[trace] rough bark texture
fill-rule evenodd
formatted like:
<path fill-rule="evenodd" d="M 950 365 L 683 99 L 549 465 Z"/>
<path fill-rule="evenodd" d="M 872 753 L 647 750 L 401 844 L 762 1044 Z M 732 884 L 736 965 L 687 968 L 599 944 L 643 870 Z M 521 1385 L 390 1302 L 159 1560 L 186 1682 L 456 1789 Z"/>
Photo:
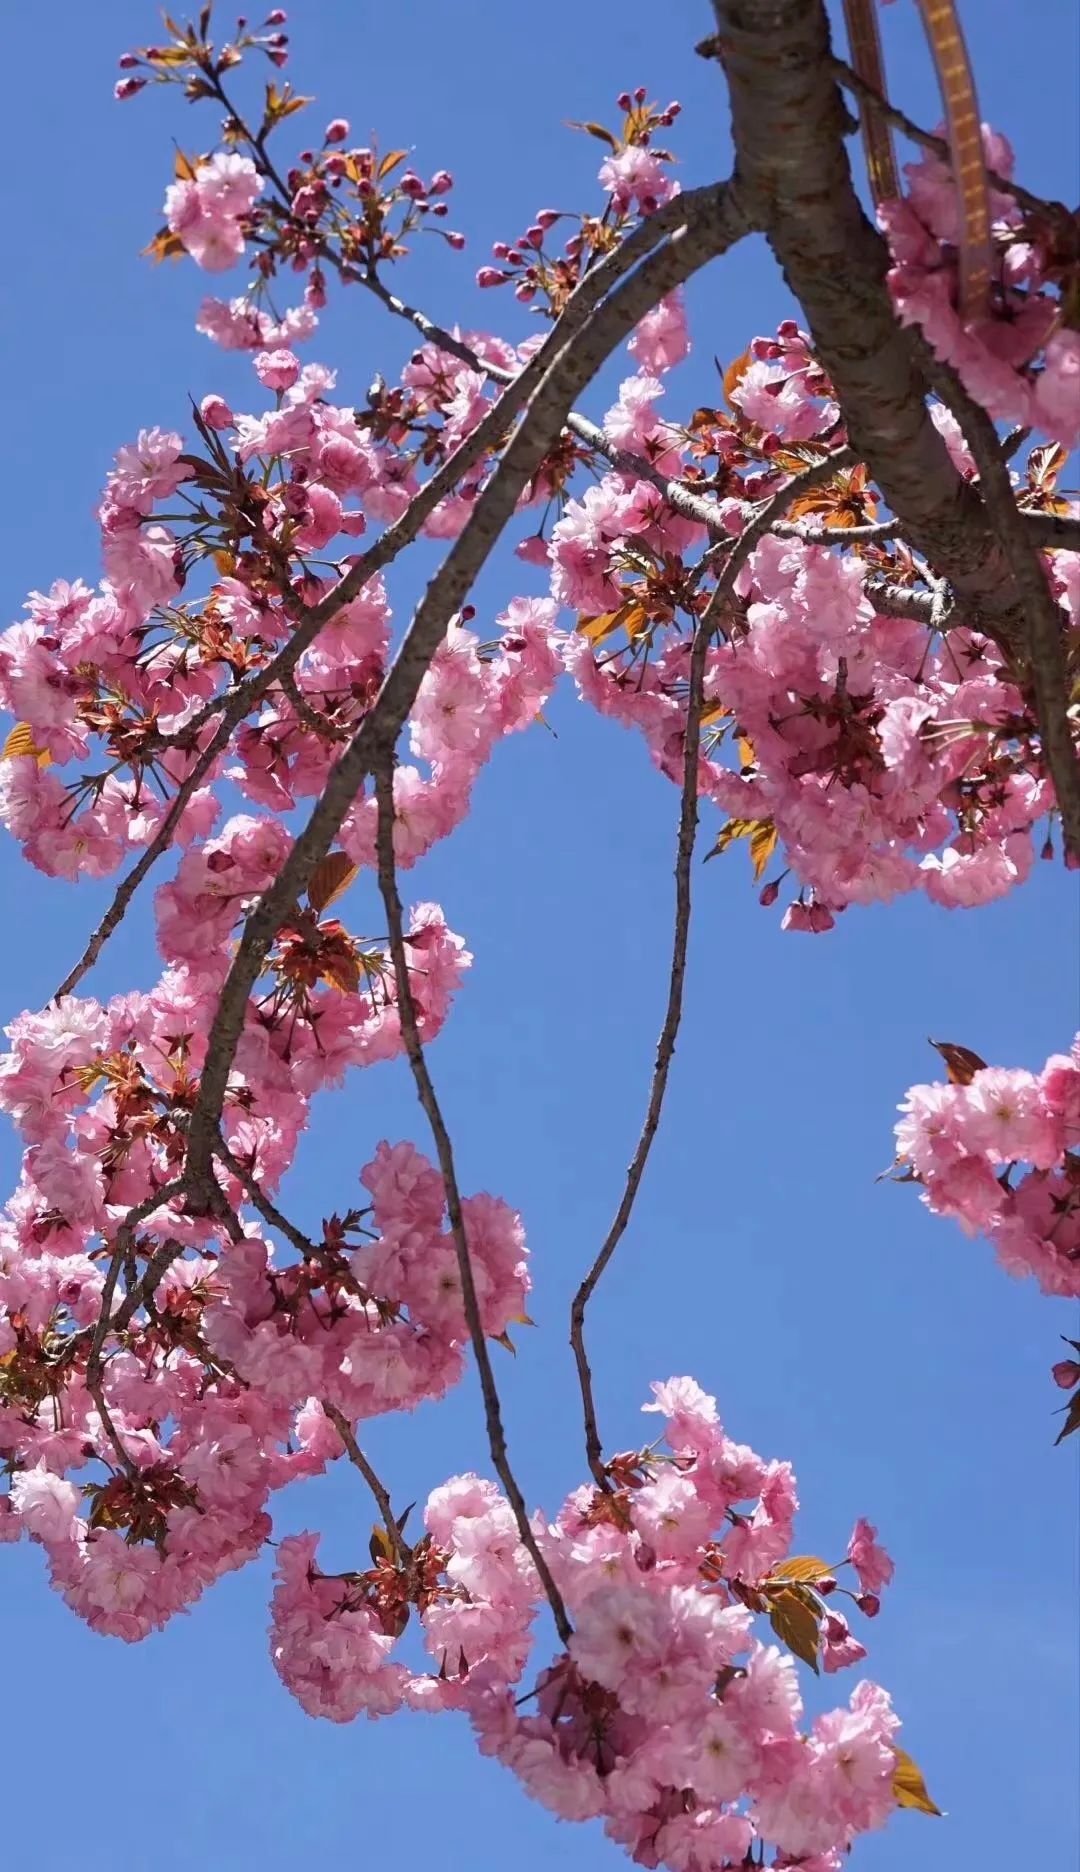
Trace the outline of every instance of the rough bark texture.
<path fill-rule="evenodd" d="M 752 218 L 760 224 L 806 319 L 818 355 L 833 381 L 854 450 L 864 459 L 909 542 L 951 586 L 959 605 L 1021 662 L 1030 664 L 1047 758 L 1052 768 L 1068 844 L 1080 856 L 1080 779 L 1063 710 L 1068 687 L 1060 626 L 1052 643 L 1043 614 L 1049 592 L 1033 592 L 1033 577 L 1046 584 L 1030 545 L 996 523 L 991 504 L 956 471 L 926 408 L 930 377 L 920 361 L 921 339 L 898 323 L 886 284 L 888 248 L 866 218 L 855 191 L 844 139 L 850 125 L 836 81 L 827 14 L 821 0 L 713 0 L 719 35 L 712 44 L 729 81 L 737 177 Z"/>
<path fill-rule="evenodd" d="M 897 321 L 885 281 L 889 260 L 885 244 L 866 218 L 854 187 L 845 142 L 849 119 L 830 67 L 832 52 L 825 8 L 815 0 L 728 0 L 715 6 L 731 101 L 737 172 L 793 293 L 802 306 L 819 356 L 836 388 L 852 443 L 873 474 L 908 539 L 963 598 L 1017 636 L 1019 603 L 1007 559 L 975 491 L 959 476 L 925 407 L 929 387 L 913 356 L 911 336 Z"/>

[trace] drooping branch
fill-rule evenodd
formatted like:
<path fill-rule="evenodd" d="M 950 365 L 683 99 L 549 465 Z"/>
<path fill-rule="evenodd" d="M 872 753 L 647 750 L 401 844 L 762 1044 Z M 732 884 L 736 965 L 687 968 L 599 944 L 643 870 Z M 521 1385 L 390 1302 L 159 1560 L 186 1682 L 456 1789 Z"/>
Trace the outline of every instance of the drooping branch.
<path fill-rule="evenodd" d="M 542 373 L 511 442 L 476 501 L 466 525 L 420 603 L 373 706 L 333 770 L 317 804 L 276 879 L 250 915 L 215 1012 L 200 1089 L 191 1117 L 186 1177 L 189 1202 L 202 1201 L 231 1064 L 242 1031 L 248 999 L 279 926 L 307 884 L 315 864 L 324 855 L 365 778 L 389 758 L 432 656 L 514 511 L 520 495 L 559 433 L 569 406 L 614 349 L 656 302 L 744 233 L 748 225 L 737 190 L 714 192 L 715 212 L 695 226 L 680 228 L 666 246 L 655 252 L 588 317 L 577 321 L 572 339 L 556 345 L 554 362 Z M 603 263 L 582 283 L 599 296 Z M 558 325 L 547 343 L 558 339 Z"/>
<path fill-rule="evenodd" d="M 692 907 L 691 876 L 697 829 L 701 715 L 708 648 L 740 571 L 756 545 L 773 528 L 794 498 L 848 466 L 853 453 L 845 448 L 793 480 L 765 502 L 730 549 L 710 598 L 696 625 L 692 644 L 684 746 L 684 762 L 676 847 L 674 924 L 667 1001 L 657 1046 L 644 1121 L 615 1216 L 598 1253 L 575 1294 L 570 1311 L 570 1343 L 574 1355 L 582 1401 L 588 1467 L 600 1489 L 609 1491 L 584 1333 L 587 1307 L 627 1228 L 661 1118 L 681 1020 Z"/>
<path fill-rule="evenodd" d="M 419 1099 L 431 1131 L 441 1171 L 461 1285 L 464 1311 L 481 1387 L 490 1455 L 513 1511 L 520 1539 L 528 1552 L 544 1588 L 561 1639 L 567 1645 L 573 1633 L 565 1606 L 530 1524 L 526 1502 L 510 1463 L 499 1397 L 480 1312 L 451 1141 L 428 1068 L 418 1026 L 407 960 L 402 908 L 397 885 L 394 853 L 393 752 L 375 772 L 377 811 L 377 865 L 379 886 L 386 912 L 402 1038 Z"/>

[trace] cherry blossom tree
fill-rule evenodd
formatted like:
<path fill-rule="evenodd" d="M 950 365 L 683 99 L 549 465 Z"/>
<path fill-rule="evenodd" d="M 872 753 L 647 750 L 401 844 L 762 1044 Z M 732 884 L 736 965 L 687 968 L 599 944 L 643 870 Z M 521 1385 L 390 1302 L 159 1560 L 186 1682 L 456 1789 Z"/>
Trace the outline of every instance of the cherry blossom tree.
<path fill-rule="evenodd" d="M 452 175 L 356 142 L 343 116 L 301 145 L 314 103 L 290 88 L 285 12 L 221 36 L 210 6 L 122 59 L 118 98 L 171 85 L 198 111 L 205 152 L 178 155 L 150 255 L 242 276 L 231 296 L 204 299 L 198 330 L 253 362 L 250 411 L 214 391 L 119 449 L 99 506 L 103 578 L 52 585 L 0 639 L 0 703 L 15 718 L 0 767 L 0 817 L 33 866 L 57 880 L 120 875 L 110 907 L 47 1007 L 10 1022 L 0 1099 L 25 1145 L 21 1179 L 0 1221 L 0 1539 L 38 1542 L 54 1588 L 95 1631 L 139 1641 L 264 1550 L 275 1492 L 342 1459 L 354 1465 L 380 1516 L 369 1553 L 345 1574 L 324 1571 L 315 1532 L 279 1538 L 270 1628 L 274 1669 L 312 1717 L 458 1712 L 531 1795 L 566 1820 L 596 1820 L 636 1864 L 693 1872 L 757 1865 L 835 1872 L 852 1843 L 902 1806 L 937 1813 L 883 1688 L 862 1680 L 835 1711 L 805 1716 L 796 1665 L 829 1675 L 859 1663 L 893 1565 L 865 1518 L 830 1558 L 794 1552 L 795 1476 L 729 1435 L 712 1397 L 690 1376 L 654 1384 L 655 1441 L 615 1446 L 600 1425 L 588 1350 L 589 1305 L 628 1225 L 659 1125 L 682 1013 L 700 820 L 714 856 L 744 843 L 763 906 L 798 935 L 910 891 L 967 910 L 1022 886 L 1036 858 L 1080 862 L 1077 678 L 1080 518 L 1058 481 L 1080 431 L 1080 237 L 1075 217 L 1016 182 L 1007 139 L 983 126 L 952 5 L 920 7 L 941 75 L 947 135 L 924 130 L 889 103 L 872 5 L 846 0 L 850 64 L 835 54 L 819 0 L 730 0 L 698 49 L 729 96 L 736 161 L 730 178 L 681 191 L 671 162 L 680 106 L 623 92 L 614 123 L 576 126 L 604 149 L 579 213 L 541 208 L 479 268 L 498 332 L 439 326 L 392 286 L 421 232 L 443 235 L 450 289 L 465 237 L 451 226 Z M 470 952 L 434 902 L 402 903 L 400 878 L 465 819 L 476 776 L 507 735 L 534 730 L 557 682 L 638 735 L 679 802 L 668 994 L 640 1134 L 610 1228 L 574 1295 L 568 1324 L 583 1424 L 583 1479 L 553 1511 L 533 1508 L 504 1431 L 495 1348 L 529 1322 L 526 1223 L 499 1195 L 463 1193 L 428 1054 L 468 976 Z M 941 1043 L 950 1083 L 911 1089 L 897 1133 L 898 1174 L 1050 1293 L 1080 1295 L 1080 1047 L 1033 1072 L 992 1068 L 962 1045 Z M 412 1071 L 427 1138 L 378 1144 L 322 1224 L 301 1226 L 277 1200 L 317 1094 L 399 1055 Z M 681 288 L 761 233 L 803 310 L 721 370 L 714 405 L 680 413 L 670 395 L 691 342 Z M 363 1452 L 363 1423 L 443 1397 L 475 1361 L 494 1479 L 456 1474 L 429 1495 L 418 1532 Z M 371 294 L 417 341 L 399 381 L 341 386 L 316 349 L 328 294 Z M 152 889 L 162 973 L 152 990 L 94 1000 L 87 980 L 142 886 Z M 418 539 L 446 542 L 445 558 L 402 631 L 391 628 L 392 569 Z M 523 586 L 488 620 L 470 602 L 479 574 L 504 536 L 515 543 Z M 364 940 L 346 922 L 348 887 L 366 869 L 377 881 L 386 931 Z M 575 407 L 621 347 L 628 374 L 601 421 Z M 861 128 L 875 226 L 852 181 L 848 137 Z M 900 169 L 894 131 L 917 151 Z"/>

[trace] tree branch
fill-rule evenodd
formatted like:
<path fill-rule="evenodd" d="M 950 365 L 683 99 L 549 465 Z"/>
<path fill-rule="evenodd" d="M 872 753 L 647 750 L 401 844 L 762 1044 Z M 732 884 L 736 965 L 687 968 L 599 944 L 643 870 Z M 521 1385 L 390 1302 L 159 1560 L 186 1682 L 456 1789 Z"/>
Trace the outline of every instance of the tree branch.
<path fill-rule="evenodd" d="M 499 464 L 477 498 L 466 525 L 420 603 L 375 702 L 333 770 L 322 795 L 273 884 L 250 915 L 215 1012 L 200 1087 L 190 1122 L 186 1182 L 189 1204 L 206 1199 L 209 1166 L 232 1060 L 243 1028 L 248 999 L 279 926 L 307 884 L 314 866 L 325 853 L 365 778 L 389 758 L 432 656 L 516 507 L 517 500 L 562 427 L 568 406 L 610 353 L 656 301 L 743 234 L 748 225 L 736 190 L 717 193 L 715 215 L 694 229 L 682 228 L 587 318 L 576 320 L 573 339 L 556 347 L 556 356 L 533 390 L 520 423 Z M 583 282 L 596 291 L 603 264 Z"/>
<path fill-rule="evenodd" d="M 393 1511 L 389 1494 L 361 1449 L 352 1428 L 343 1413 L 330 1402 L 322 1400 L 323 1411 L 334 1425 L 350 1460 L 363 1476 L 382 1513 L 385 1529 L 400 1567 L 407 1567 L 412 1557 L 412 1550 L 405 1541 Z"/>
<path fill-rule="evenodd" d="M 561 1640 L 567 1645 L 573 1633 L 563 1601 L 531 1527 L 525 1501 L 510 1464 L 497 1387 L 482 1324 L 450 1138 L 431 1079 L 417 1025 L 409 971 L 393 847 L 393 752 L 375 772 L 377 808 L 377 865 L 379 886 L 386 912 L 402 1036 L 420 1102 L 429 1123 L 441 1169 L 451 1230 L 456 1252 L 465 1316 L 480 1380 L 491 1458 L 513 1511 L 520 1539 L 529 1553 L 545 1590 Z"/>
<path fill-rule="evenodd" d="M 766 502 L 733 543 L 715 587 L 694 631 L 684 743 L 684 764 L 675 863 L 675 912 L 667 1004 L 657 1046 L 644 1123 L 628 1170 L 621 1200 L 602 1246 L 573 1298 L 570 1315 L 570 1337 L 582 1400 L 588 1466 L 598 1486 L 606 1492 L 611 1488 L 605 1471 L 584 1331 L 587 1306 L 629 1223 L 661 1117 L 681 1019 L 691 916 L 691 872 L 698 820 L 698 779 L 700 764 L 700 730 L 707 651 L 716 624 L 742 567 L 757 544 L 775 525 L 788 504 L 810 486 L 830 477 L 850 462 L 851 451 L 844 448 L 787 484 Z"/>
<path fill-rule="evenodd" d="M 739 180 L 810 326 L 816 352 L 833 384 L 853 445 L 881 489 L 908 542 L 950 586 L 960 607 L 978 612 L 982 628 L 1009 652 L 1027 641 L 1026 609 L 1034 605 L 1041 649 L 1035 696 L 1044 746 L 1065 790 L 1062 815 L 1075 827 L 1072 780 L 1064 764 L 1060 685 L 1052 681 L 1050 629 L 1042 567 L 1034 577 L 1029 549 L 1007 550 L 1006 541 L 1020 538 L 1012 494 L 1005 526 L 954 467 L 926 407 L 929 384 L 926 346 L 896 318 L 885 280 L 891 260 L 885 244 L 866 220 L 853 186 L 844 140 L 845 112 L 837 87 L 823 0 L 715 0 L 720 54 L 728 77 Z"/>
<path fill-rule="evenodd" d="M 927 351 L 926 369 L 937 393 L 955 415 L 977 465 L 987 511 L 999 534 L 1022 602 L 1018 647 L 1029 664 L 1044 755 L 1059 806 L 1066 850 L 1080 861 L 1080 760 L 1070 718 L 1070 681 L 1064 633 L 1065 617 L 1048 584 L 1046 570 L 1023 514 L 1017 510 L 1008 468 L 1002 460 L 996 428 L 984 409 L 970 396 L 951 367 L 941 364 Z"/>
<path fill-rule="evenodd" d="M 830 68 L 840 85 L 867 105 L 873 114 L 902 132 L 909 140 L 935 154 L 952 168 L 952 151 L 947 140 L 922 128 L 901 110 L 896 107 L 874 86 L 843 60 L 830 58 Z M 987 170 L 987 180 L 996 191 L 1010 195 L 1022 206 L 1037 215 L 1069 220 L 1068 210 L 1061 204 L 1049 202 L 1035 195 L 1013 180 L 992 170 Z"/>

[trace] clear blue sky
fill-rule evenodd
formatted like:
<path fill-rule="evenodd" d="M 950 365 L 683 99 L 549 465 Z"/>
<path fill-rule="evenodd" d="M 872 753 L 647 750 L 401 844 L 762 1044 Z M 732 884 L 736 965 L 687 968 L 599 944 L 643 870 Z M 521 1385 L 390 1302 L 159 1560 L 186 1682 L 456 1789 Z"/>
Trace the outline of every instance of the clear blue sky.
<path fill-rule="evenodd" d="M 912 901 L 847 915 L 828 938 L 785 937 L 751 891 L 741 851 L 700 871 L 687 1022 L 660 1142 L 629 1234 L 593 1312 L 601 1421 L 616 1448 L 638 1440 L 649 1379 L 690 1371 L 715 1393 L 732 1435 L 797 1466 L 803 1550 L 838 1553 L 858 1512 L 877 1522 L 898 1566 L 866 1667 L 889 1687 L 946 1821 L 903 1815 L 854 1855 L 861 1872 L 1073 1865 L 1076 1860 L 1076 1445 L 1054 1451 L 1048 1367 L 1075 1315 L 998 1271 L 987 1248 L 924 1213 L 913 1192 L 873 1181 L 890 1156 L 892 1109 L 910 1082 L 933 1075 L 927 1033 L 964 1041 L 995 1062 L 1038 1064 L 1072 1035 L 1077 890 L 1048 865 L 1011 901 L 968 916 Z M 570 1291 L 605 1230 L 639 1121 L 664 988 L 676 798 L 635 741 L 565 695 L 551 709 L 558 740 L 538 730 L 503 747 L 483 777 L 469 823 L 408 882 L 441 902 L 478 959 L 431 1063 L 456 1137 L 464 1188 L 500 1192 L 523 1210 L 534 1259 L 536 1331 L 500 1366 L 512 1449 L 529 1499 L 553 1508 L 584 1473 L 564 1325 Z M 225 1581 L 189 1616 L 138 1648 L 91 1636 L 46 1588 L 40 1553 L 26 1544 L 0 1552 L 6 1856 L 44 1872 L 175 1872 L 434 1863 L 457 1872 L 615 1867 L 619 1857 L 595 1828 L 556 1827 L 451 1719 L 408 1718 L 341 1729 L 306 1718 L 272 1675 L 266 1642 L 269 1561 Z M 3 157 L 8 259 L 3 293 L 6 496 L 2 618 L 15 619 L 27 589 L 99 571 L 92 508 L 112 451 L 145 424 L 184 425 L 187 393 L 223 389 L 243 408 L 250 366 L 218 354 L 191 326 L 206 280 L 191 267 L 154 271 L 137 253 L 157 226 L 172 134 L 188 149 L 208 147 L 214 130 L 168 93 L 112 104 L 115 55 L 160 30 L 145 0 L 8 9 Z M 586 203 L 600 149 L 562 122 L 609 115 L 624 85 L 685 103 L 675 133 L 688 183 L 715 177 L 728 162 L 723 82 L 690 48 L 711 26 L 705 2 L 596 4 L 325 0 L 293 6 L 294 84 L 387 146 L 414 143 L 418 168 L 455 171 L 452 221 L 470 237 L 466 256 L 422 240 L 401 287 L 439 317 L 525 329 L 510 298 L 474 292 L 472 271 L 539 206 Z M 987 117 L 1013 136 L 1029 186 L 1068 197 L 1076 181 L 1076 24 L 1071 0 L 970 0 L 965 9 Z M 425 1136 L 406 1077 L 382 1067 L 324 1102 L 288 1191 L 301 1222 L 345 1206 L 377 1139 Z M 101 909 L 103 892 L 46 882 L 1 845 L 3 1018 L 45 1000 Z M 668 392 L 687 411 L 713 391 L 712 354 L 726 361 L 791 309 L 766 253 L 756 246 L 715 267 L 694 291 L 696 352 Z M 472 1381 L 447 1404 L 371 1428 L 365 1440 L 400 1501 L 420 1498 L 451 1470 L 488 1467 Z M 309 353 L 337 366 L 346 399 L 403 361 L 408 337 L 357 296 L 333 308 Z M 341 1472 L 280 1500 L 279 1532 L 319 1526 L 336 1565 L 365 1553 L 372 1511 L 353 1471 Z M 884 14 L 893 93 L 926 123 L 938 117 L 912 0 Z M 93 983 L 99 994 L 148 983 L 154 966 L 146 905 L 109 949 Z M 503 556 L 479 587 L 482 619 L 539 577 Z M 406 616 L 421 572 L 393 578 L 395 615 Z M 13 1182 L 17 1152 L 5 1136 L 0 1169 Z"/>

